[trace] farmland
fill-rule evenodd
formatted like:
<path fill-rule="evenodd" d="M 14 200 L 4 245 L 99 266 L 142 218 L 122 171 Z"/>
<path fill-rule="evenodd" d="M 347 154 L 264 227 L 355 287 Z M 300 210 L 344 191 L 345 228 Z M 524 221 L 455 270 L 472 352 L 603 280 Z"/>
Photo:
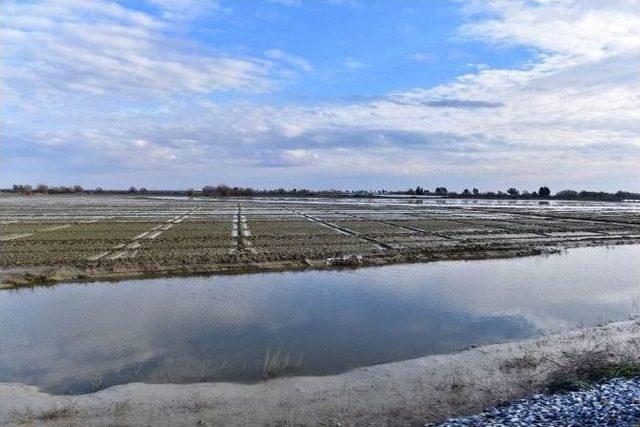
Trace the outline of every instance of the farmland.
<path fill-rule="evenodd" d="M 640 243 L 640 212 L 637 205 L 620 203 L 578 204 L 555 202 L 550 205 L 511 203 L 479 203 L 432 199 L 420 203 L 407 199 L 284 199 L 266 198 L 244 199 L 222 198 L 198 199 L 84 195 L 80 196 L 5 196 L 0 199 L 0 274 L 5 287 L 58 281 L 245 272 L 314 268 L 331 268 L 454 259 L 470 259 L 532 255 L 574 246 Z"/>

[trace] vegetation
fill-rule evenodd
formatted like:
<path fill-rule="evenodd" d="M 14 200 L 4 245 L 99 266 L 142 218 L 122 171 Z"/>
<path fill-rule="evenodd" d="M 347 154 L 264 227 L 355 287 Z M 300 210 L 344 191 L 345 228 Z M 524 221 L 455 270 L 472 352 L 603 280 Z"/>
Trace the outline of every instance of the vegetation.
<path fill-rule="evenodd" d="M 585 365 L 579 365 L 575 370 L 569 374 L 563 373 L 552 379 L 548 387 L 549 392 L 554 393 L 587 389 L 594 383 L 610 380 L 616 378 L 633 378 L 640 377 L 640 364 L 628 362 L 619 363 L 611 362 L 602 362 L 597 364 L 592 361 L 588 361 Z"/>
<path fill-rule="evenodd" d="M 301 367 L 303 362 L 303 352 L 296 356 L 289 351 L 285 351 L 280 345 L 272 354 L 269 347 L 267 350 L 264 362 L 262 376 L 264 381 L 276 378 L 285 374 L 293 372 Z"/>
<path fill-rule="evenodd" d="M 549 186 L 541 186 L 537 191 L 521 190 L 511 187 L 505 191 L 490 191 L 482 192 L 476 188 L 471 189 L 465 188 L 459 193 L 449 190 L 443 186 L 437 187 L 432 191 L 421 186 L 402 191 L 378 190 L 315 190 L 294 188 L 290 189 L 281 188 L 271 189 L 255 189 L 248 187 L 229 186 L 224 184 L 204 186 L 200 191 L 191 188 L 184 190 L 149 190 L 143 187 L 138 188 L 131 186 L 125 190 L 108 190 L 98 187 L 93 190 L 85 190 L 81 185 L 65 186 L 49 186 L 45 184 L 38 184 L 35 188 L 30 185 L 15 185 L 10 189 L 4 189 L 0 191 L 10 193 L 27 195 L 38 194 L 124 194 L 159 195 L 168 195 L 194 197 L 252 197 L 256 196 L 287 197 L 381 197 L 398 195 L 409 196 L 423 196 L 457 198 L 492 199 L 539 199 L 616 201 L 629 200 L 640 200 L 640 193 L 621 191 L 613 193 L 589 191 L 562 190 L 552 196 Z"/>

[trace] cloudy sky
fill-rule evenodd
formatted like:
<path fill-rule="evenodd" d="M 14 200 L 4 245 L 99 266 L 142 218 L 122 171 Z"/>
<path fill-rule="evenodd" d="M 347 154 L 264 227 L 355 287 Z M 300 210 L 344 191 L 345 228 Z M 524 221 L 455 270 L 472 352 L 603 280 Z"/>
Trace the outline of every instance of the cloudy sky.
<path fill-rule="evenodd" d="M 563 188 L 640 191 L 640 3 L 636 0 L 382 1 L 350 0 L 132 0 L 114 1 L 92 0 L 4 1 L 1 6 L 1 104 L 2 186 L 18 183 L 76 184 L 109 187 L 187 188 L 220 183 L 255 187 L 364 188 L 404 188 L 410 186 L 493 189 L 551 187 L 554 192 Z"/>

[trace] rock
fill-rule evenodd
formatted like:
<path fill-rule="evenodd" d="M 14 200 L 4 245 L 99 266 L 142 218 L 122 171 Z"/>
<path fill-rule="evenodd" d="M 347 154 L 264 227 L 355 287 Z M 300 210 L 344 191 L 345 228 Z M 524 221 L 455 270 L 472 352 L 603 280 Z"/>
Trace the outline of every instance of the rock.
<path fill-rule="evenodd" d="M 590 390 L 551 395 L 534 395 L 528 398 L 520 400 L 509 405 L 492 408 L 478 415 L 463 418 L 451 419 L 439 424 L 432 424 L 433 426 L 450 427 L 498 425 L 503 426 L 600 426 L 605 425 L 627 427 L 636 426 L 640 420 L 640 378 L 631 379 L 615 379 L 595 385 Z"/>

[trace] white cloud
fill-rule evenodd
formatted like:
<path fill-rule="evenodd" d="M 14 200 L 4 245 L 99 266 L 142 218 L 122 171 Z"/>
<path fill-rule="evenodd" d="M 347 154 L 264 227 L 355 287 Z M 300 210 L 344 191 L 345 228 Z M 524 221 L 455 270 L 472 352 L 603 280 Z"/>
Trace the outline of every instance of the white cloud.
<path fill-rule="evenodd" d="M 411 55 L 410 58 L 414 61 L 421 63 L 429 64 L 433 64 L 437 62 L 438 61 L 438 57 L 434 54 L 426 52 L 419 52 Z"/>
<path fill-rule="evenodd" d="M 640 46 L 640 15 L 637 0 L 617 0 L 604 2 L 595 0 L 540 0 L 526 1 L 484 0 L 471 2 L 467 9 L 467 13 L 485 16 L 489 14 L 492 18 L 479 20 L 465 25 L 460 29 L 460 33 L 465 36 L 486 41 L 529 46 L 545 51 L 570 57 L 580 57 L 584 59 L 597 59 Z"/>
<path fill-rule="evenodd" d="M 278 49 L 270 49 L 265 52 L 266 56 L 269 58 L 282 61 L 291 65 L 305 72 L 311 72 L 313 69 L 312 65 L 305 59 L 299 56 L 294 55 L 290 54 Z"/>
<path fill-rule="evenodd" d="M 291 149 L 289 150 L 284 150 L 282 153 L 282 158 L 287 161 L 298 165 L 303 164 L 308 164 L 314 162 L 318 159 L 318 155 L 311 150 L 303 149 Z"/>
<path fill-rule="evenodd" d="M 214 12 L 225 12 L 225 9 L 221 6 L 217 0 L 146 0 L 146 2 L 160 9 L 162 13 L 162 17 L 167 20 L 174 21 L 179 21 L 183 22 L 193 20 Z"/>
<path fill-rule="evenodd" d="M 354 71 L 359 70 L 363 68 L 365 68 L 365 64 L 358 60 L 351 57 L 346 57 L 343 62 L 345 67 L 350 71 Z"/>
<path fill-rule="evenodd" d="M 118 4 L 100 0 L 46 0 L 38 3 L 9 2 L 5 5 L 2 19 L 4 84 L 10 92 L 25 91 L 48 95 L 47 91 L 53 91 L 55 96 L 61 96 L 70 91 L 88 94 L 113 96 L 123 93 L 140 97 L 186 92 L 204 93 L 234 90 L 249 92 L 266 91 L 274 86 L 274 64 L 264 59 L 234 56 L 222 53 L 209 53 L 201 45 L 196 54 L 190 41 L 174 39 L 170 34 L 173 22 L 126 8 Z M 172 18 L 188 5 L 183 4 L 177 7 L 178 3 L 155 0 Z"/>
<path fill-rule="evenodd" d="M 476 1 L 466 6 L 470 22 L 459 29 L 462 36 L 487 42 L 525 46 L 537 52 L 530 62 L 517 69 L 499 69 L 481 66 L 445 85 L 394 92 L 374 99 L 348 103 L 270 105 L 236 101 L 214 103 L 205 96 L 215 90 L 251 91 L 272 87 L 276 70 L 283 67 L 308 73 L 314 68 L 303 59 L 276 49 L 265 51 L 266 59 L 239 58 L 183 52 L 164 32 L 168 22 L 103 2 L 51 2 L 27 6 L 11 4 L 3 21 L 5 85 L 10 85 L 9 102 L 20 109 L 8 119 L 21 124 L 7 127 L 14 157 L 52 156 L 44 140 L 77 154 L 76 164 L 106 164 L 143 171 L 177 168 L 199 175 L 215 167 L 264 179 L 257 166 L 312 166 L 317 178 L 355 176 L 375 183 L 406 174 L 416 179 L 471 180 L 522 186 L 544 183 L 609 183 L 638 190 L 640 155 L 640 74 L 640 14 L 634 13 L 633 2 L 524 1 Z M 112 100 L 117 92 L 126 92 L 135 102 L 104 108 L 102 98 Z M 346 68 L 354 70 L 364 65 L 353 58 L 343 58 Z M 146 156 L 130 156 L 131 148 L 148 152 Z M 90 104 L 72 93 L 90 94 Z M 299 180 L 306 180 L 305 167 L 299 169 Z M 31 97 L 32 92 L 47 94 L 46 103 L 41 96 Z"/>

